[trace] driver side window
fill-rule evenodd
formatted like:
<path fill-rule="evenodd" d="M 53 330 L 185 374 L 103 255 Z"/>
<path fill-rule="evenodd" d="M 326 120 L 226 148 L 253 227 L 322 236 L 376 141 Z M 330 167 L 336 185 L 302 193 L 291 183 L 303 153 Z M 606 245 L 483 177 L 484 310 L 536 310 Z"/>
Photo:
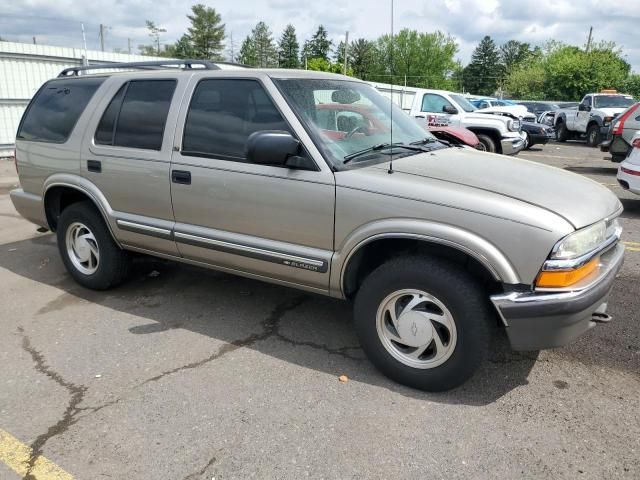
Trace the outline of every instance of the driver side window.
<path fill-rule="evenodd" d="M 453 107 L 453 106 L 450 102 L 440 95 L 428 93 L 425 93 L 423 97 L 421 112 L 438 113 L 444 113 L 444 108 L 448 106 Z"/>

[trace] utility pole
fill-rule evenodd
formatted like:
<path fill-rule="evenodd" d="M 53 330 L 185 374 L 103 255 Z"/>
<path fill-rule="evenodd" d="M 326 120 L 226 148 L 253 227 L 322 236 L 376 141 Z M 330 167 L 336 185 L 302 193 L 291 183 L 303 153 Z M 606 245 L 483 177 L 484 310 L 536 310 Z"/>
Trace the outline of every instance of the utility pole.
<path fill-rule="evenodd" d="M 127 38 L 128 50 L 128 54 L 131 55 L 131 38 Z"/>
<path fill-rule="evenodd" d="M 343 75 L 347 75 L 348 60 L 347 57 L 348 53 L 349 37 L 349 31 L 346 31 L 345 36 L 344 56 Z"/>
<path fill-rule="evenodd" d="M 104 28 L 103 24 L 100 24 L 99 29 L 99 35 L 100 41 L 101 51 L 104 52 Z"/>
<path fill-rule="evenodd" d="M 36 36 L 34 36 L 32 37 L 33 41 L 34 46 L 35 45 L 37 44 L 36 40 Z"/>
<path fill-rule="evenodd" d="M 586 53 L 589 53 L 591 46 L 592 40 L 592 36 L 593 28 L 591 25 L 589 33 L 588 38 L 586 49 Z"/>

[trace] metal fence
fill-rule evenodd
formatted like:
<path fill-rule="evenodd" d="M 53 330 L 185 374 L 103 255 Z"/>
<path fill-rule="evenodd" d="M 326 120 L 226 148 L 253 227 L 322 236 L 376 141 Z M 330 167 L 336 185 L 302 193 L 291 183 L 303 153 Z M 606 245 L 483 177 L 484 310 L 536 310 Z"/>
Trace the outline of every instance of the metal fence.
<path fill-rule="evenodd" d="M 154 60 L 158 59 L 154 57 L 105 52 L 71 48 L 0 41 L 0 157 L 9 156 L 13 154 L 15 138 L 19 122 L 25 108 L 36 91 L 45 81 L 57 76 L 63 68 L 84 64 L 85 54 L 89 64 L 100 63 L 115 63 Z"/>

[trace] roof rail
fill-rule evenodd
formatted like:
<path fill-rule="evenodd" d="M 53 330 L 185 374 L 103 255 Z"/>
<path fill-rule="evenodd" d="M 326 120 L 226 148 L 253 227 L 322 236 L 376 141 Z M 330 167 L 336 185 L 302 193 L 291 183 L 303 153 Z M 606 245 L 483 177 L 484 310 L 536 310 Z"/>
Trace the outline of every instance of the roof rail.
<path fill-rule="evenodd" d="M 79 76 L 81 72 L 86 72 L 92 70 L 123 69 L 140 69 L 140 70 L 172 68 L 178 67 L 181 69 L 192 69 L 194 65 L 200 65 L 202 69 L 209 70 L 220 70 L 220 67 L 215 63 L 227 63 L 225 62 L 213 62 L 206 60 L 183 59 L 181 60 L 165 60 L 138 62 L 116 63 L 97 64 L 91 65 L 70 67 L 61 71 L 58 77 Z"/>

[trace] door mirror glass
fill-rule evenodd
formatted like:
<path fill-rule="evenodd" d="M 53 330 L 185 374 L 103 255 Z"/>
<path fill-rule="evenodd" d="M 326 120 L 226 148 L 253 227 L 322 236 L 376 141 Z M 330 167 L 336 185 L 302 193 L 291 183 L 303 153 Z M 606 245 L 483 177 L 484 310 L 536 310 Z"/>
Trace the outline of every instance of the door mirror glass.
<path fill-rule="evenodd" d="M 582 104 L 579 104 L 578 109 L 580 111 L 590 111 L 591 107 L 588 105 L 584 103 L 580 103 Z"/>
<path fill-rule="evenodd" d="M 458 110 L 454 107 L 450 105 L 444 105 L 442 109 L 443 112 L 449 114 L 457 114 L 458 112 Z"/>
<path fill-rule="evenodd" d="M 269 165 L 284 166 L 291 157 L 297 157 L 301 149 L 301 143 L 289 133 L 284 131 L 258 131 L 249 136 L 247 142 L 247 152 L 246 157 L 249 162 L 258 164 Z"/>

